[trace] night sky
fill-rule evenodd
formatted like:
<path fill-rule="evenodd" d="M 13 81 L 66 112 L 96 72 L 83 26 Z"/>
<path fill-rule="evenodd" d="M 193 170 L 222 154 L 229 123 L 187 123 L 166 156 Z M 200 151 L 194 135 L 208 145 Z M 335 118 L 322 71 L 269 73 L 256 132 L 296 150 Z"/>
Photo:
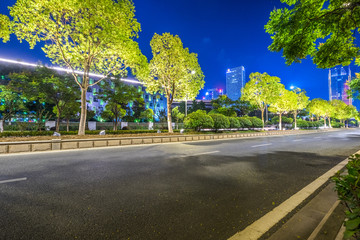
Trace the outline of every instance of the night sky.
<path fill-rule="evenodd" d="M 198 53 L 199 62 L 205 75 L 205 87 L 197 98 L 201 99 L 207 89 L 215 87 L 225 89 L 225 74 L 227 69 L 243 65 L 245 67 L 247 80 L 251 72 L 266 72 L 271 75 L 278 76 L 288 89 L 292 85 L 306 90 L 311 99 L 319 97 L 328 100 L 328 89 L 327 82 L 328 70 L 318 69 L 310 59 L 298 64 L 287 66 L 280 53 L 269 52 L 267 48 L 271 42 L 270 36 L 265 32 L 264 27 L 268 20 L 270 12 L 275 8 L 283 6 L 279 0 L 258 0 L 254 1 L 244 0 L 184 0 L 180 1 L 158 0 L 133 0 L 136 11 L 136 16 L 142 27 L 142 32 L 137 40 L 143 53 L 150 60 L 152 56 L 149 43 L 154 33 L 162 34 L 166 31 L 180 36 L 185 47 L 189 48 L 191 52 Z M 0 57 L 33 62 L 49 63 L 39 45 L 32 51 L 26 42 L 21 43 L 12 35 L 10 43 L 0 43 Z M 1 0 L 0 5 L 0 13 L 8 14 L 7 6 L 13 5 L 16 0 Z"/>

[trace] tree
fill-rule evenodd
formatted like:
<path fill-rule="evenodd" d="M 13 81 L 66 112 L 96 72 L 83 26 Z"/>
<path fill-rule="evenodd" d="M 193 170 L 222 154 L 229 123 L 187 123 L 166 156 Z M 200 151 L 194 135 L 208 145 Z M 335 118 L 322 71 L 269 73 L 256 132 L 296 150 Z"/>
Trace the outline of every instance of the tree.
<path fill-rule="evenodd" d="M 87 111 L 86 96 L 87 89 L 112 75 L 126 75 L 127 69 L 131 68 L 134 74 L 140 76 L 146 72 L 142 67 L 147 61 L 140 51 L 138 45 L 133 39 L 137 37 L 140 30 L 140 25 L 135 18 L 134 6 L 131 0 L 121 0 L 117 1 L 109 0 L 86 1 L 78 0 L 50 0 L 46 1 L 40 0 L 17 0 L 14 6 L 10 7 L 10 14 L 13 18 L 12 23 L 12 29 L 20 41 L 26 40 L 33 49 L 38 42 L 44 42 L 43 50 L 53 63 L 66 66 L 72 74 L 75 81 L 81 90 L 81 110 L 78 134 L 85 135 L 86 115 Z M 90 71 L 101 74 L 94 83 L 90 83 Z M 79 76 L 78 70 L 83 71 L 83 75 Z"/>
<path fill-rule="evenodd" d="M 14 73 L 9 75 L 11 80 L 9 84 L 10 86 L 19 90 L 23 96 L 32 101 L 38 101 L 42 103 L 53 104 L 57 108 L 57 112 L 56 131 L 59 131 L 59 127 L 60 119 L 62 112 L 67 106 L 71 102 L 77 101 L 80 97 L 80 92 L 78 87 L 75 82 L 71 79 L 69 75 L 59 75 L 56 71 L 49 69 L 45 67 L 40 66 L 35 69 L 35 71 L 30 72 Z"/>
<path fill-rule="evenodd" d="M 189 110 L 188 108 L 188 113 L 194 112 L 198 110 L 204 110 L 206 111 L 205 103 L 202 101 L 198 102 L 197 100 L 193 100 L 192 106 Z M 185 110 L 185 105 L 184 108 Z"/>
<path fill-rule="evenodd" d="M 292 112 L 294 120 L 294 127 L 296 130 L 297 126 L 297 116 L 301 110 L 305 109 L 309 102 L 309 97 L 306 96 L 306 92 L 298 88 L 295 88 L 290 94 L 289 92 L 288 100 L 291 113 Z"/>
<path fill-rule="evenodd" d="M 197 54 L 193 53 L 190 53 L 188 49 L 183 47 L 183 45 L 178 35 L 174 36 L 168 33 L 161 35 L 155 34 L 150 43 L 152 50 L 153 57 L 150 63 L 150 77 L 143 79 L 148 92 L 157 92 L 164 93 L 167 98 L 167 117 L 169 133 L 173 133 L 171 121 L 171 105 L 174 99 L 182 100 L 183 99 L 194 99 L 198 94 L 200 89 L 202 89 L 204 85 L 204 76 L 197 59 Z"/>
<path fill-rule="evenodd" d="M 137 88 L 131 85 L 124 84 L 120 79 L 113 81 L 104 81 L 102 94 L 98 94 L 98 98 L 102 100 L 108 104 L 105 107 L 106 111 L 111 112 L 104 117 L 113 121 L 113 129 L 117 131 L 118 124 L 125 115 L 127 110 L 129 112 L 129 102 L 139 101 L 143 101 L 142 96 L 143 92 Z"/>
<path fill-rule="evenodd" d="M 339 65 L 349 65 L 354 58 L 356 63 L 360 64 L 359 53 L 359 48 L 357 45 L 355 34 L 359 26 L 360 9 L 360 2 L 352 0 L 351 1 L 343 0 L 334 1 L 324 0 L 318 1 L 308 0 L 281 0 L 289 6 L 282 9 L 276 9 L 271 12 L 269 21 L 265 27 L 266 31 L 270 34 L 273 41 L 269 49 L 276 52 L 282 51 L 287 64 L 291 64 L 294 62 L 300 62 L 308 56 L 312 57 L 314 63 L 321 68 L 330 68 Z"/>
<path fill-rule="evenodd" d="M 318 120 L 319 120 L 319 117 L 323 117 L 324 119 L 324 125 L 326 128 L 326 118 L 329 118 L 330 121 L 330 117 L 333 111 L 333 107 L 328 101 L 318 98 L 316 99 L 311 100 L 307 107 L 308 110 L 310 114 L 316 115 Z M 328 126 L 331 127 L 331 124 Z"/>
<path fill-rule="evenodd" d="M 210 111 L 210 113 L 215 113 L 220 114 L 231 117 L 235 117 L 237 116 L 233 105 L 234 101 L 233 101 L 225 95 L 221 95 L 216 99 L 211 100 L 212 106 L 213 106 L 213 110 Z"/>
<path fill-rule="evenodd" d="M 281 84 L 281 86 L 279 91 L 279 95 L 275 98 L 273 100 L 270 105 L 269 110 L 269 111 L 278 113 L 279 115 L 279 130 L 282 130 L 282 115 L 292 110 L 291 98 L 295 98 L 296 96 L 294 95 L 295 93 L 291 91 L 285 89 L 284 85 Z"/>
<path fill-rule="evenodd" d="M 256 106 L 252 105 L 249 101 L 244 101 L 239 98 L 239 99 L 233 102 L 233 108 L 237 115 L 238 116 L 243 116 L 247 115 L 253 111 L 256 110 Z"/>
<path fill-rule="evenodd" d="M 9 18 L 5 15 L 0 14 L 0 38 L 4 39 L 3 40 L 3 42 L 7 42 L 10 38 L 10 22 Z"/>
<path fill-rule="evenodd" d="M 252 105 L 256 106 L 261 112 L 261 116 L 263 124 L 264 129 L 264 112 L 266 108 L 270 103 L 274 101 L 274 98 L 279 95 L 279 86 L 280 78 L 268 75 L 267 73 L 251 73 L 249 83 L 248 81 L 243 89 L 243 94 L 241 100 L 245 101 L 249 101 Z"/>
<path fill-rule="evenodd" d="M 179 123 L 179 121 L 182 121 L 184 119 L 185 115 L 185 114 L 180 112 L 178 107 L 176 107 L 172 109 L 172 117 L 175 121 L 177 125 L 177 129 L 178 129 Z"/>
<path fill-rule="evenodd" d="M 10 121 L 13 115 L 18 112 L 24 109 L 25 108 L 23 99 L 21 97 L 18 93 L 13 91 L 9 86 L 5 85 L 0 85 L 0 112 L 2 116 L 2 120 L 4 121 L 8 120 Z"/>
<path fill-rule="evenodd" d="M 152 109 L 149 108 L 147 109 L 140 114 L 140 118 L 145 120 L 145 121 L 149 122 L 153 121 L 153 119 L 154 113 Z"/>
<path fill-rule="evenodd" d="M 344 102 L 340 100 L 335 99 L 331 101 L 331 105 L 332 105 L 334 109 L 333 113 L 331 117 L 335 118 L 336 119 L 340 120 L 340 121 L 342 124 L 345 120 L 347 116 L 346 111 L 346 106 L 347 106 Z"/>
<path fill-rule="evenodd" d="M 54 105 L 53 111 L 56 116 L 62 118 L 66 120 L 66 131 L 69 132 L 70 119 L 77 118 L 79 114 L 80 108 L 81 107 L 80 102 L 76 101 L 74 102 L 69 102 L 60 114 L 59 115 L 58 108 L 55 106 Z"/>

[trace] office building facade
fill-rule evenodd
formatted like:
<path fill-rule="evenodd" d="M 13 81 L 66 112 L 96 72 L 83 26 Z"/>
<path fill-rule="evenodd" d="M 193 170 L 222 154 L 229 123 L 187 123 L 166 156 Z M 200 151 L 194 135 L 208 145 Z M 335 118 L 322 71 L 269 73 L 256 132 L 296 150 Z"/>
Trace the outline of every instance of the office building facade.
<path fill-rule="evenodd" d="M 207 89 L 205 96 L 205 99 L 203 100 L 211 100 L 216 99 L 221 95 L 223 94 L 223 90 L 222 89 L 214 88 L 212 89 Z"/>
<path fill-rule="evenodd" d="M 226 93 L 229 98 L 233 100 L 236 100 L 240 98 L 242 94 L 242 89 L 245 85 L 245 70 L 244 66 L 239 66 L 241 67 L 231 68 L 233 69 L 228 69 L 226 73 Z"/>
<path fill-rule="evenodd" d="M 348 105 L 352 105 L 352 100 L 349 96 L 347 92 L 349 90 L 349 86 L 348 84 L 351 80 L 351 71 L 350 66 L 345 67 L 339 66 L 328 70 L 330 71 L 329 72 L 328 78 L 329 92 L 329 100 L 340 100 L 342 101 Z"/>

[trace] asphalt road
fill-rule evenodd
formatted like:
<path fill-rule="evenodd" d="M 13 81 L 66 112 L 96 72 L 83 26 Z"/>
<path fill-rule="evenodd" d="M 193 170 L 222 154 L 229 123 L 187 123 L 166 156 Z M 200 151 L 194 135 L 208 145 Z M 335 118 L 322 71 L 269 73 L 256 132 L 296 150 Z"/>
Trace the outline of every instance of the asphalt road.
<path fill-rule="evenodd" d="M 347 157 L 360 149 L 360 129 L 325 133 L 292 136 L 266 137 L 153 145 L 70 151 L 0 156 L 0 239 L 34 239 L 39 240 L 54 239 L 120 239 L 143 240 L 162 239 L 179 240 L 227 239 L 262 216 Z M 20 181 L 6 182 L 12 179 Z"/>

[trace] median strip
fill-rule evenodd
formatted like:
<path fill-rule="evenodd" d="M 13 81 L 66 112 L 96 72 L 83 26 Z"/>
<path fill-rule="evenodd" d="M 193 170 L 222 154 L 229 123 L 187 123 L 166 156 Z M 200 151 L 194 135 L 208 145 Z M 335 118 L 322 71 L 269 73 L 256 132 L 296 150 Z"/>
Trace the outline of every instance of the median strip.
<path fill-rule="evenodd" d="M 0 181 L 0 184 L 9 183 L 14 182 L 23 181 L 27 180 L 26 176 L 25 178 L 18 178 L 14 179 L 4 180 Z"/>

